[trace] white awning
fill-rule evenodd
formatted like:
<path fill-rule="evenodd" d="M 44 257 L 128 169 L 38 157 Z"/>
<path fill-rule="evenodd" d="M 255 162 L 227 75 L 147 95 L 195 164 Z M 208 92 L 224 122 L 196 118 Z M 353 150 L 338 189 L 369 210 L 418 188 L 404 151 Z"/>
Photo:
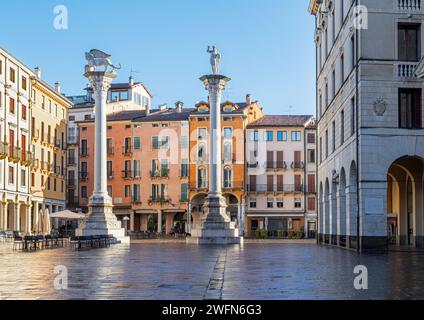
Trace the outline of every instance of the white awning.
<path fill-rule="evenodd" d="M 85 218 L 85 214 L 81 213 L 76 213 L 68 210 L 64 210 L 64 211 L 57 212 L 50 214 L 50 218 L 54 218 L 66 220 L 82 220 Z"/>

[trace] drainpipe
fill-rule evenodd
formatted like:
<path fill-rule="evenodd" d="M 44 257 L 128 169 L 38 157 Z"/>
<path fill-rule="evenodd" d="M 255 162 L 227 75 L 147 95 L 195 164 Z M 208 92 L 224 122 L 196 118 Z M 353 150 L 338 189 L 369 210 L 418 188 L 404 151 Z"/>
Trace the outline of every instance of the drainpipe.
<path fill-rule="evenodd" d="M 356 28 L 355 42 L 356 68 L 355 75 L 356 73 L 356 89 L 355 87 L 356 95 L 355 101 L 356 107 L 356 166 L 356 186 L 357 198 L 356 196 L 357 210 L 357 252 L 359 253 L 361 252 L 360 245 L 361 244 L 360 237 L 360 208 L 359 185 L 360 182 L 359 175 L 360 170 L 359 169 L 360 166 L 359 161 L 359 150 L 360 146 L 359 139 L 359 77 L 358 79 L 359 73 L 359 37 L 360 35 L 359 28 Z M 359 0 L 355 0 L 355 6 L 360 5 Z"/>

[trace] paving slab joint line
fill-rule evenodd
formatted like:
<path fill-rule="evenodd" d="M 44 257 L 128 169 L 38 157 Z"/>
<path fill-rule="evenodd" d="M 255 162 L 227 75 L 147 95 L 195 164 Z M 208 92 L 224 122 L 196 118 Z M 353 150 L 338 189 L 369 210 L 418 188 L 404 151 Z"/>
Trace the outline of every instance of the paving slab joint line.
<path fill-rule="evenodd" d="M 225 253 L 220 254 L 218 257 L 210 278 L 208 286 L 202 300 L 222 300 L 224 280 L 225 271 L 227 258 L 227 250 L 225 250 Z"/>

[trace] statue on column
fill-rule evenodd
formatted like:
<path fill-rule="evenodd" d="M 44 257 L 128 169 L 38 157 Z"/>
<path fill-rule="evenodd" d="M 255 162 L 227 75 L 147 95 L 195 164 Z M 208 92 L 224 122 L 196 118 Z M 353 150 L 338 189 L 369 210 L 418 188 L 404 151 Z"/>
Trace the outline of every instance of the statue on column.
<path fill-rule="evenodd" d="M 210 60 L 213 72 L 214 75 L 218 75 L 219 73 L 220 68 L 221 54 L 220 54 L 215 46 L 212 46 L 212 49 L 209 45 L 207 51 L 207 52 L 211 54 L 211 58 Z"/>
<path fill-rule="evenodd" d="M 121 69 L 122 67 L 120 64 L 117 68 L 117 66 L 114 66 L 111 59 L 111 55 L 108 54 L 100 50 L 96 49 L 92 49 L 91 51 L 85 54 L 87 62 L 87 64 L 86 68 L 92 69 L 90 70 L 95 72 L 97 67 L 105 67 L 104 72 L 108 72 L 108 67 L 112 68 L 111 72 L 112 72 L 117 69 Z"/>

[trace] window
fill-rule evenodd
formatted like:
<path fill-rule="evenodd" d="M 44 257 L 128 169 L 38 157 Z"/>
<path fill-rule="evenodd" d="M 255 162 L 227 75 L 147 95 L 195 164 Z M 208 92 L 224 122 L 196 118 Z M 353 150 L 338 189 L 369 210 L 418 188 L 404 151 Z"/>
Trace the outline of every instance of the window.
<path fill-rule="evenodd" d="M 420 25 L 405 24 L 405 25 L 400 24 L 398 27 L 398 60 L 403 61 L 418 61 L 420 57 L 419 46 L 420 31 L 419 33 Z"/>
<path fill-rule="evenodd" d="M 16 72 L 11 66 L 10 68 L 10 81 L 14 83 L 16 82 Z"/>
<path fill-rule="evenodd" d="M 21 185 L 22 187 L 26 187 L 26 171 L 23 169 L 21 169 Z"/>
<path fill-rule="evenodd" d="M 35 173 L 31 173 L 31 187 L 35 187 Z"/>
<path fill-rule="evenodd" d="M 81 139 L 81 155 L 83 156 L 87 156 L 88 154 L 88 145 L 87 140 L 83 139 L 82 141 Z"/>
<path fill-rule="evenodd" d="M 86 199 L 87 199 L 88 195 L 87 197 L 87 188 L 86 186 L 82 186 L 81 189 L 81 198 Z"/>
<path fill-rule="evenodd" d="M 266 131 L 264 135 L 264 141 L 268 141 L 269 142 L 273 141 L 273 131 Z"/>
<path fill-rule="evenodd" d="M 308 162 L 311 163 L 315 163 L 315 149 L 308 149 Z"/>
<path fill-rule="evenodd" d="M 152 149 L 154 150 L 159 149 L 159 141 L 158 136 L 153 136 L 152 139 Z"/>
<path fill-rule="evenodd" d="M 140 178 L 141 176 L 141 169 L 140 160 L 133 160 L 133 165 L 134 177 L 136 178 Z"/>
<path fill-rule="evenodd" d="M 139 137 L 134 137 L 133 139 L 134 149 L 137 150 L 141 149 L 141 138 Z"/>
<path fill-rule="evenodd" d="M 162 136 L 161 139 L 161 149 L 169 149 L 169 137 L 167 136 Z"/>
<path fill-rule="evenodd" d="M 311 211 L 315 211 L 316 209 L 316 203 L 315 198 L 311 197 L 309 198 L 308 199 L 308 210 Z"/>
<path fill-rule="evenodd" d="M 111 161 L 107 161 L 107 175 L 108 179 L 111 179 L 113 176 L 113 162 Z"/>
<path fill-rule="evenodd" d="M 332 99 L 334 99 L 336 95 L 336 79 L 335 70 L 333 70 L 332 73 Z"/>
<path fill-rule="evenodd" d="M 287 132 L 285 131 L 278 131 L 277 134 L 277 139 L 279 142 L 286 141 L 287 141 Z"/>
<path fill-rule="evenodd" d="M 282 198 L 279 198 L 276 200 L 277 208 L 284 208 L 284 200 Z"/>
<path fill-rule="evenodd" d="M 325 158 L 327 159 L 329 154 L 329 150 L 328 141 L 329 143 L 328 136 L 328 130 L 326 130 L 325 133 Z"/>
<path fill-rule="evenodd" d="M 328 83 L 326 83 L 325 88 L 325 109 L 327 109 L 329 104 L 329 96 L 328 87 Z"/>
<path fill-rule="evenodd" d="M 112 187 L 113 186 L 108 185 L 110 186 L 107 186 L 108 195 L 111 197 L 113 196 Z"/>
<path fill-rule="evenodd" d="M 207 182 L 206 173 L 206 169 L 202 168 L 198 169 L 198 188 L 207 188 Z"/>
<path fill-rule="evenodd" d="M 336 148 L 336 123 L 334 120 L 332 123 L 332 153 L 334 153 Z"/>
<path fill-rule="evenodd" d="M 232 146 L 231 142 L 226 142 L 224 143 L 223 152 L 223 160 L 226 162 L 231 162 L 233 161 L 232 150 Z"/>
<path fill-rule="evenodd" d="M 307 143 L 310 144 L 315 144 L 315 134 L 313 133 L 308 133 L 307 136 Z"/>
<path fill-rule="evenodd" d="M 51 179 L 49 175 L 47 178 L 47 190 L 50 190 L 51 188 Z"/>
<path fill-rule="evenodd" d="M 342 110 L 340 116 L 340 145 L 343 145 L 345 140 L 345 132 L 344 134 L 345 126 L 345 117 L 344 110 Z"/>
<path fill-rule="evenodd" d="M 320 161 L 319 159 L 320 163 L 322 163 L 322 146 L 323 148 L 322 143 L 322 137 L 320 137 L 319 147 L 320 157 Z"/>
<path fill-rule="evenodd" d="M 26 106 L 22 104 L 22 118 L 23 120 L 27 120 L 27 108 Z"/>
<path fill-rule="evenodd" d="M 256 198 L 251 198 L 249 201 L 249 207 L 252 208 L 256 208 L 257 206 L 257 202 Z"/>
<path fill-rule="evenodd" d="M 140 200 L 140 185 L 136 184 L 134 185 L 133 186 L 133 201 L 135 202 L 139 202 Z"/>
<path fill-rule="evenodd" d="M 182 159 L 181 170 L 181 177 L 188 177 L 189 171 L 189 160 L 187 159 Z"/>
<path fill-rule="evenodd" d="M 198 140 L 206 140 L 207 138 L 207 132 L 206 128 L 199 128 L 198 131 Z"/>
<path fill-rule="evenodd" d="M 188 147 L 188 137 L 184 136 L 182 136 L 180 141 L 181 147 L 180 145 L 181 149 L 187 149 Z"/>
<path fill-rule="evenodd" d="M 91 115 L 85 115 L 84 118 L 85 121 L 90 121 L 91 119 Z"/>
<path fill-rule="evenodd" d="M 125 198 L 129 198 L 131 195 L 131 186 L 129 185 L 125 185 L 125 191 L 124 189 Z"/>
<path fill-rule="evenodd" d="M 259 139 L 259 135 L 258 131 L 254 131 L 250 133 L 250 141 L 255 141 L 256 143 Z"/>
<path fill-rule="evenodd" d="M 291 140 L 294 141 L 301 141 L 301 132 L 299 131 L 292 131 L 291 136 L 292 134 L 292 136 Z"/>
<path fill-rule="evenodd" d="M 69 121 L 75 121 L 75 116 L 69 116 Z"/>
<path fill-rule="evenodd" d="M 345 79 L 344 70 L 344 54 L 342 54 L 340 58 L 340 76 L 341 82 L 339 83 L 343 84 Z"/>
<path fill-rule="evenodd" d="M 13 184 L 14 182 L 14 170 L 13 166 L 9 166 L 8 176 L 9 178 L 9 184 Z"/>
<path fill-rule="evenodd" d="M 188 184 L 184 183 L 186 184 L 181 184 L 181 201 L 186 202 L 188 201 Z"/>
<path fill-rule="evenodd" d="M 297 208 L 301 208 L 302 206 L 301 199 L 296 198 L 294 201 L 294 207 Z"/>
<path fill-rule="evenodd" d="M 27 89 L 27 81 L 26 77 L 22 76 L 22 88 L 25 92 Z"/>
<path fill-rule="evenodd" d="M 13 98 L 9 97 L 9 112 L 13 114 L 15 114 L 15 100 Z"/>
<path fill-rule="evenodd" d="M 422 113 L 422 109 L 421 102 L 422 96 L 421 89 L 399 89 L 399 128 L 412 129 L 421 129 L 422 125 L 421 123 Z"/>
<path fill-rule="evenodd" d="M 267 208 L 270 209 L 274 207 L 274 199 L 269 197 L 267 199 Z"/>
<path fill-rule="evenodd" d="M 224 129 L 224 138 L 227 139 L 232 139 L 233 137 L 233 132 L 232 128 L 227 127 L 225 128 Z"/>
<path fill-rule="evenodd" d="M 355 125 L 356 118 L 356 114 L 355 110 L 356 110 L 355 102 L 355 98 L 354 96 L 351 100 L 350 109 L 350 132 L 352 137 L 355 133 L 356 123 Z"/>
<path fill-rule="evenodd" d="M 231 188 L 232 186 L 232 172 L 231 168 L 227 167 L 225 168 L 224 169 L 224 188 Z"/>
<path fill-rule="evenodd" d="M 319 96 L 319 116 L 322 116 L 323 111 L 322 108 L 323 101 L 322 100 L 323 98 L 321 93 Z"/>
<path fill-rule="evenodd" d="M 351 44 L 351 60 L 352 58 L 351 65 L 352 69 L 351 67 L 352 71 L 353 69 L 354 68 L 356 64 L 356 60 L 355 45 L 355 36 L 353 35 L 350 40 Z"/>
<path fill-rule="evenodd" d="M 198 161 L 206 161 L 206 148 L 205 143 L 199 143 L 198 148 Z"/>

